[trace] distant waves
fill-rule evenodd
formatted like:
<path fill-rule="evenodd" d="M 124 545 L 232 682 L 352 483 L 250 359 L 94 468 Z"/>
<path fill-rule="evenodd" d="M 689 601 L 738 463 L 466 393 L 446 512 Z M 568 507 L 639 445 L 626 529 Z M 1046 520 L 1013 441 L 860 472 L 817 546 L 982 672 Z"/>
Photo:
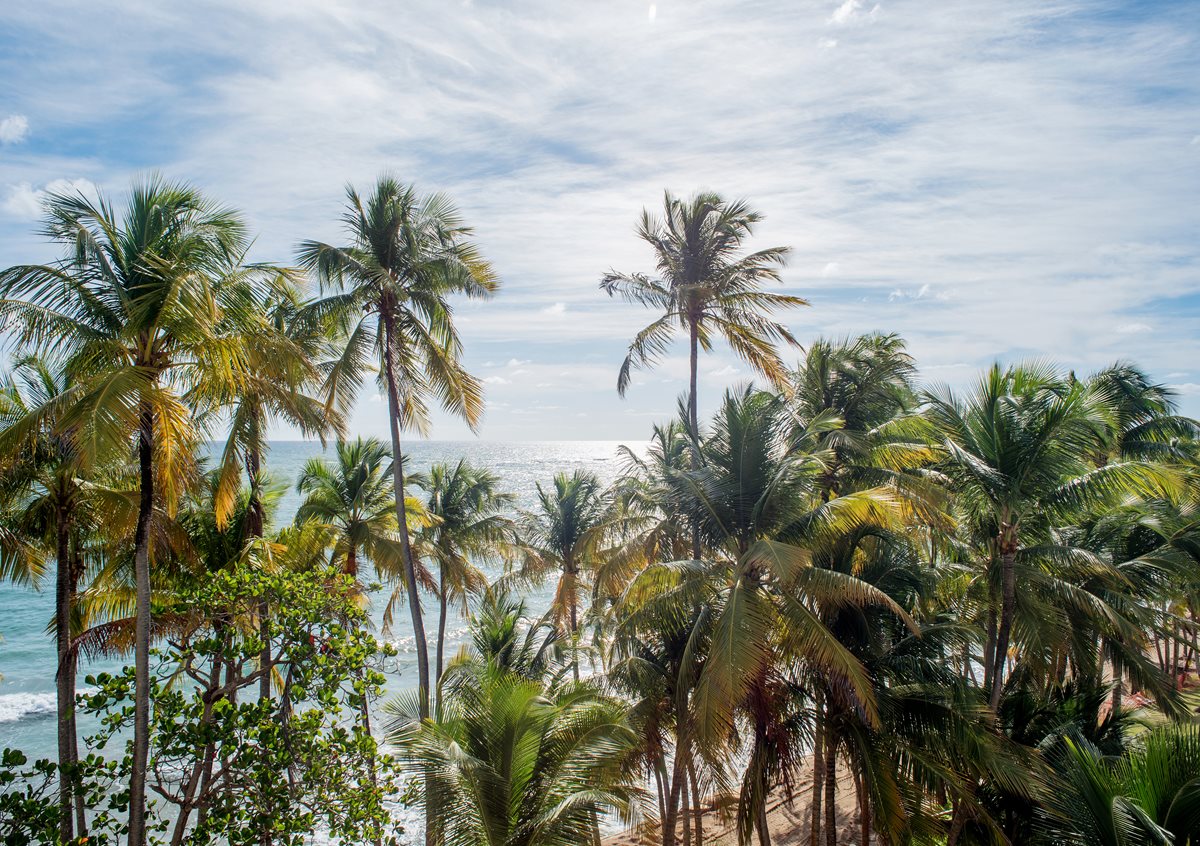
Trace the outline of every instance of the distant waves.
<path fill-rule="evenodd" d="M 55 715 L 57 702 L 56 693 L 52 692 L 48 693 L 16 693 L 0 694 L 0 723 L 9 723 L 28 718 L 38 718 L 51 717 Z"/>

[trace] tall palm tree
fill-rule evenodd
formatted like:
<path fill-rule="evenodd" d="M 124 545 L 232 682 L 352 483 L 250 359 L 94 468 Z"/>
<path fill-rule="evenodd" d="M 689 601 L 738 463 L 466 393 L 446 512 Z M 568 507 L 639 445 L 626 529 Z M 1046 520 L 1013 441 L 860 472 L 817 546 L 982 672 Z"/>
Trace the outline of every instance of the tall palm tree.
<path fill-rule="evenodd" d="M 792 445 L 792 418 L 782 397 L 748 388 L 727 394 L 701 450 L 700 467 L 675 475 L 670 507 L 698 526 L 710 560 L 649 565 L 633 582 L 625 597 L 634 606 L 661 594 L 685 617 L 702 608 L 693 637 L 711 644 L 690 694 L 684 684 L 677 685 L 677 695 L 690 697 L 691 704 L 677 706 L 677 713 L 690 713 L 690 722 L 676 727 L 678 748 L 696 744 L 709 758 L 718 759 L 744 719 L 751 730 L 749 761 L 740 790 L 738 826 L 743 843 L 757 832 L 761 844 L 770 843 L 766 822 L 766 793 L 796 763 L 802 735 L 789 709 L 790 690 L 815 674 L 873 725 L 879 719 L 871 684 L 860 661 L 837 638 L 822 619 L 830 609 L 879 605 L 909 625 L 908 615 L 884 592 L 850 574 L 813 566 L 812 545 L 824 535 L 843 533 L 865 524 L 891 524 L 901 511 L 894 492 L 881 489 L 856 490 L 822 503 L 817 494 L 829 451 L 809 452 Z M 681 791 L 687 756 L 676 756 L 672 792 Z"/>
<path fill-rule="evenodd" d="M 527 665 L 522 673 L 482 656 L 473 656 L 448 668 L 442 710 L 435 720 L 421 720 L 414 703 L 391 703 L 394 719 L 390 736 L 401 757 L 425 777 L 418 781 L 418 802 L 425 807 L 434 840 L 447 846 L 576 846 L 596 840 L 596 820 L 605 813 L 614 812 L 629 820 L 635 812 L 638 793 L 626 765 L 634 740 L 624 716 L 624 704 L 585 684 L 561 684 L 555 676 L 531 676 Z"/>
<path fill-rule="evenodd" d="M 930 504 L 922 512 L 929 523 L 938 523 L 937 508 L 928 501 L 941 499 L 940 492 L 907 471 L 928 462 L 930 456 L 928 446 L 906 429 L 903 419 L 916 405 L 912 383 L 916 368 L 900 337 L 874 333 L 841 340 L 817 339 L 808 348 L 792 377 L 788 407 L 795 420 L 794 436 L 798 448 L 825 452 L 828 458 L 819 482 L 818 496 L 823 503 L 841 494 L 886 484 L 906 493 L 911 504 Z M 818 684 L 815 704 L 816 720 L 813 757 L 811 844 L 820 842 L 826 791 L 836 789 L 836 780 L 826 775 L 827 763 L 835 762 L 834 747 L 826 748 L 826 715 L 831 705 Z M 860 543 L 871 537 L 872 531 L 859 531 L 848 537 L 835 539 L 819 565 L 850 572 Z"/>
<path fill-rule="evenodd" d="M 54 405 L 71 387 L 64 374 L 55 371 L 47 361 L 36 357 L 19 358 L 3 390 L 3 422 L 25 436 L 18 439 L 0 436 L 6 454 L 0 470 L 0 489 L 5 501 L 18 507 L 9 509 L 5 526 L 23 541 L 12 550 L 13 576 L 32 576 L 42 563 L 42 553 L 33 539 L 43 540 L 45 549 L 52 550 L 56 565 L 56 582 L 54 624 L 57 656 L 56 675 L 58 731 L 59 795 L 59 837 L 65 842 L 87 833 L 82 797 L 71 786 L 71 775 L 78 760 L 76 722 L 74 709 L 77 662 L 72 623 L 76 615 L 82 570 L 81 537 L 88 532 L 87 486 L 83 480 L 79 449 L 80 429 L 59 427 L 55 416 L 46 416 L 41 409 Z M 26 427 L 25 418 L 33 416 L 38 422 Z"/>
<path fill-rule="evenodd" d="M 501 512 L 514 501 L 514 495 L 498 491 L 499 478 L 487 469 L 475 467 L 461 459 L 453 465 L 438 462 L 430 468 L 422 484 L 426 492 L 424 507 L 429 525 L 418 532 L 417 544 L 422 556 L 437 567 L 439 610 L 434 683 L 439 684 L 444 670 L 444 646 L 448 607 L 451 600 L 461 601 L 464 606 L 469 595 L 482 591 L 487 585 L 487 578 L 476 564 L 508 556 L 514 551 L 514 522 Z"/>
<path fill-rule="evenodd" d="M 62 356 L 74 388 L 53 405 L 62 427 L 80 426 L 88 434 L 81 447 L 88 456 L 127 451 L 131 437 L 136 446 L 140 499 L 135 539 L 136 619 L 134 740 L 130 784 L 129 844 L 139 846 L 145 843 L 145 784 L 149 737 L 149 704 L 151 515 L 158 497 L 171 508 L 181 490 L 195 479 L 193 454 L 200 437 L 192 411 L 237 383 L 246 368 L 242 332 L 258 313 L 254 280 L 237 272 L 248 245 L 246 229 L 239 215 L 212 202 L 195 188 L 153 176 L 133 186 L 122 213 L 102 197 L 94 202 L 81 194 L 52 194 L 46 199 L 43 233 L 64 248 L 65 257 L 50 265 L 19 265 L 0 272 L 0 316 L 24 346 Z"/>
<path fill-rule="evenodd" d="M 219 471 L 216 501 L 216 519 L 226 519 L 230 499 L 239 488 L 240 475 L 244 469 L 249 487 L 249 501 L 245 516 L 245 539 L 252 542 L 264 536 L 265 524 L 263 459 L 269 448 L 267 435 L 272 419 L 290 423 L 307 436 L 319 436 L 324 446 L 326 432 L 343 427 L 339 412 L 309 395 L 319 389 L 320 375 L 317 365 L 330 337 L 324 326 L 301 317 L 301 288 L 289 270 L 260 265 L 246 270 L 264 274 L 270 291 L 264 303 L 264 319 L 246 333 L 247 373 L 232 396 L 223 399 L 218 408 L 230 418 Z M 265 667 L 271 667 L 268 609 L 265 605 L 259 610 L 263 644 L 259 662 Z M 260 677 L 260 699 L 270 697 L 272 676 L 268 671 Z"/>
<path fill-rule="evenodd" d="M 525 582 L 540 583 L 551 573 L 557 574 L 557 585 L 551 605 L 551 613 L 560 630 L 570 635 L 574 652 L 573 673 L 578 680 L 579 607 L 581 590 L 586 589 L 590 572 L 597 566 L 599 545 L 602 541 L 605 527 L 606 507 L 600 482 L 593 474 L 578 470 L 571 474 L 560 473 L 555 476 L 552 489 L 537 484 L 538 508 L 526 518 L 523 534 L 524 558 L 517 576 Z"/>
<path fill-rule="evenodd" d="M 330 368 L 326 386 L 331 397 L 354 398 L 373 352 L 379 364 L 379 377 L 388 401 L 392 454 L 401 456 L 401 430 L 412 427 L 423 433 L 429 428 L 428 401 L 431 396 L 474 428 L 483 414 L 482 386 L 461 365 L 462 343 L 455 328 L 448 298 L 455 293 L 477 298 L 492 296 L 500 282 L 470 240 L 471 231 L 448 199 L 440 194 L 421 196 L 412 188 L 387 175 L 380 177 L 365 201 L 352 187 L 347 188 L 348 204 L 343 217 L 351 242 L 341 247 L 308 240 L 300 246 L 300 264 L 315 274 L 322 286 L 332 286 L 340 291 L 312 307 L 318 312 L 331 314 L 341 320 L 347 337 L 342 353 Z M 428 649 L 418 589 L 417 566 L 407 530 L 405 481 L 402 461 L 393 461 L 395 517 L 403 552 L 404 580 L 416 645 L 422 716 L 428 716 L 430 697 Z"/>
<path fill-rule="evenodd" d="M 663 313 L 634 337 L 618 374 L 617 391 L 624 396 L 634 368 L 651 365 L 664 354 L 676 329 L 688 336 L 690 369 L 688 399 L 688 421 L 693 432 L 698 431 L 697 402 L 698 350 L 711 351 L 714 336 L 723 337 L 735 353 L 778 388 L 786 384 L 786 370 L 774 346 L 776 342 L 797 343 L 789 329 L 769 316 L 779 311 L 809 304 L 799 297 L 762 291 L 763 282 L 780 281 L 779 271 L 790 248 L 776 247 L 745 254 L 741 250 L 762 216 L 743 201 L 728 201 L 714 193 L 702 192 L 685 201 L 665 191 L 662 219 L 643 211 L 637 235 L 654 249 L 658 277 L 609 271 L 600 281 L 601 290 Z"/>

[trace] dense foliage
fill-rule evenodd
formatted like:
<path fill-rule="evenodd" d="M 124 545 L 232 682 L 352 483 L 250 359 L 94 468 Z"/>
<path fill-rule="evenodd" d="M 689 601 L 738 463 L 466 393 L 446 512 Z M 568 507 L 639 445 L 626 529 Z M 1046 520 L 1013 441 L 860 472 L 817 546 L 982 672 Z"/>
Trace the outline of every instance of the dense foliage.
<path fill-rule="evenodd" d="M 623 474 L 609 486 L 584 471 L 544 480 L 527 514 L 490 470 L 461 461 L 414 472 L 401 451 L 402 431 L 426 432 L 432 402 L 476 424 L 484 407 L 481 384 L 463 368 L 451 297 L 490 297 L 499 283 L 451 203 L 383 177 L 368 196 L 348 192 L 346 246 L 304 242 L 297 269 L 249 264 L 242 220 L 190 188 L 154 179 L 135 187 L 124 210 L 75 195 L 47 199 L 46 234 L 64 248 L 60 262 L 0 271 L 0 315 L 14 350 L 0 404 L 0 577 L 38 586 L 54 564 L 58 674 L 58 761 L 32 762 L 7 749 L 0 772 L 0 833 L 6 844 L 81 842 L 291 844 L 315 837 L 380 844 L 397 835 L 396 802 L 423 809 L 428 846 L 558 846 L 598 842 L 614 820 L 665 846 L 727 837 L 767 846 L 779 827 L 777 804 L 792 803 L 811 844 L 1200 843 L 1200 762 L 1194 689 L 1200 664 L 1200 479 L 1195 422 L 1178 414 L 1171 391 L 1128 362 L 1083 377 L 1046 363 L 992 365 L 965 391 L 922 386 L 902 338 L 879 334 L 799 345 L 779 314 L 805 301 L 762 289 L 779 278 L 788 250 L 742 251 L 761 216 L 715 195 L 665 199 L 662 219 L 644 214 L 638 235 L 653 247 L 657 275 L 609 272 L 600 287 L 658 313 L 632 343 L 616 383 L 623 393 L 633 368 L 655 364 L 678 329 L 689 337 L 690 378 L 676 419 L 654 427 L 647 448 L 625 447 Z M 364 609 L 379 583 L 387 626 L 402 609 L 413 626 L 417 687 L 388 705 L 387 726 L 374 725 L 383 678 Z M 296 485 L 304 503 L 290 525 L 276 524 L 267 435 L 272 419 L 337 442 L 333 458 L 309 461 Z M 697 359 L 721 338 L 766 381 L 725 391 L 708 421 L 698 415 Z M 344 414 L 372 369 L 388 399 L 390 443 L 345 437 Z M 133 666 L 76 696 L 77 663 L 92 655 L 133 655 Z M 515 594 L 551 582 L 551 607 L 535 620 Z M 471 641 L 451 656 L 447 621 L 468 614 Z M 79 744 L 75 712 L 101 714 L 103 730 Z M 428 600 L 438 605 L 433 661 L 424 625 Z M 202 441 L 224 435 L 210 470 Z"/>

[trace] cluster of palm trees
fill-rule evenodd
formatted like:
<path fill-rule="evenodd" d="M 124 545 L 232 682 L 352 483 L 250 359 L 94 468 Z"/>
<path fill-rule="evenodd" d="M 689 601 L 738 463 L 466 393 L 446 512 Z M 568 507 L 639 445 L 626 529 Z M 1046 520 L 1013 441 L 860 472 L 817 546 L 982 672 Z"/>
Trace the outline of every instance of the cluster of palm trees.
<path fill-rule="evenodd" d="M 344 431 L 344 414 L 371 370 L 388 396 L 392 455 L 400 455 L 401 431 L 426 429 L 431 400 L 475 424 L 483 411 L 480 384 L 461 366 L 461 343 L 451 319 L 451 295 L 489 296 L 499 284 L 452 205 L 441 195 L 425 196 L 387 176 L 380 179 L 366 201 L 350 189 L 344 218 L 350 243 L 340 246 L 306 241 L 299 250 L 299 269 L 247 262 L 250 237 L 242 217 L 190 186 L 152 177 L 132 187 L 124 208 L 79 194 L 53 195 L 46 200 L 43 235 L 62 246 L 62 258 L 52 264 L 12 266 L 0 273 L 0 317 L 17 352 L 10 382 L 3 391 L 4 523 L 1 568 L 9 578 L 32 580 L 50 559 L 57 561 L 56 626 L 59 660 L 60 761 L 66 774 L 76 756 L 73 724 L 74 668 L 82 634 L 102 624 L 106 642 L 131 645 L 137 673 L 128 842 L 144 844 L 151 642 L 154 636 L 153 593 L 168 588 L 152 567 L 188 544 L 176 529 L 180 505 L 202 485 L 201 445 L 213 433 L 225 434 L 211 504 L 218 527 L 232 519 L 241 486 L 250 491 L 242 522 L 246 543 L 262 537 L 265 525 L 263 460 L 271 421 L 280 419 L 322 439 Z M 418 564 L 410 545 L 403 463 L 388 460 L 384 468 L 391 477 L 395 559 L 418 637 L 421 701 L 428 711 L 429 675 L 417 580 Z M 67 842 L 87 829 L 82 808 L 72 818 L 69 779 L 63 775 L 60 838 Z M 105 591 L 102 603 L 81 602 L 79 580 L 92 571 L 125 589 Z M 302 291 L 309 275 L 321 286 L 317 297 L 306 298 Z"/>
<path fill-rule="evenodd" d="M 247 548 L 298 566 L 319 559 L 362 581 L 371 572 L 388 588 L 385 622 L 405 611 L 414 636 L 418 687 L 393 706 L 389 737 L 414 773 L 430 846 L 561 846 L 599 841 L 605 816 L 616 814 L 665 846 L 705 843 L 715 818 L 730 818 L 740 841 L 772 842 L 771 803 L 804 801 L 813 846 L 847 842 L 837 811 L 852 806 L 859 843 L 1188 842 L 1200 839 L 1200 748 L 1187 681 L 1200 666 L 1197 423 L 1177 414 L 1170 391 L 1123 362 L 1084 378 L 1042 363 L 990 367 L 967 393 L 918 388 L 915 365 L 898 336 L 878 334 L 799 345 L 778 314 L 806 302 L 762 288 L 779 277 L 787 249 L 743 250 L 761 216 L 713 194 L 665 198 L 662 217 L 644 214 L 638 233 L 655 251 L 655 274 L 607 273 L 600 288 L 656 311 L 654 320 L 633 339 L 616 384 L 623 394 L 634 368 L 654 365 L 679 329 L 689 338 L 690 380 L 676 420 L 654 427 L 648 449 L 624 449 L 625 472 L 609 487 L 588 473 L 561 474 L 538 488 L 535 508 L 519 514 L 494 473 L 461 461 L 416 472 L 404 462 L 402 433 L 427 431 L 432 402 L 477 425 L 484 407 L 480 383 L 463 368 L 450 297 L 489 297 L 499 285 L 451 203 L 383 177 L 366 198 L 348 191 L 345 246 L 302 243 L 297 268 L 247 263 L 248 236 L 241 218 L 190 187 L 153 179 L 135 187 L 125 208 L 65 194 L 48 198 L 45 233 L 65 249 L 59 262 L 0 272 L 0 314 L 18 352 L 0 399 L 0 576 L 33 582 L 56 561 L 61 841 L 87 835 L 87 813 L 69 775 L 78 756 L 73 710 L 77 656 L 101 650 L 134 652 L 137 682 L 129 820 L 130 846 L 144 846 L 151 644 L 163 631 L 153 603 L 180 567 L 192 573 L 258 560 Z M 311 460 L 296 483 L 304 499 L 294 524 L 272 532 L 267 432 L 276 420 L 337 443 L 334 461 Z M 719 337 L 765 381 L 726 391 L 707 422 L 699 418 L 698 359 Z M 391 444 L 345 437 L 345 416 L 371 370 L 387 398 Z M 545 617 L 531 621 L 514 592 L 552 580 L 555 590 Z M 471 644 L 450 657 L 447 620 L 471 613 Z M 437 601 L 437 634 L 426 633 L 423 596 Z M 213 433 L 224 437 L 209 467 L 200 455 Z M 489 585 L 486 563 L 503 564 L 503 575 Z"/>
<path fill-rule="evenodd" d="M 913 364 L 895 336 L 872 335 L 809 346 L 783 392 L 743 388 L 726 392 L 710 424 L 693 433 L 684 408 L 678 421 L 656 428 L 647 454 L 628 453 L 628 472 L 606 493 L 547 526 L 585 526 L 573 558 L 562 557 L 559 602 L 565 609 L 584 584 L 590 606 L 581 614 L 602 685 L 627 701 L 637 742 L 630 753 L 642 779 L 655 785 L 660 842 L 703 842 L 704 807 L 731 797 L 740 835 L 770 843 L 769 800 L 775 791 L 807 793 L 812 843 L 845 843 L 837 817 L 839 792 L 850 789 L 861 843 L 1029 841 L 1038 831 L 1071 830 L 1081 816 L 1063 820 L 1066 770 L 1083 754 L 1097 770 L 1135 741 L 1131 713 L 1181 720 L 1197 703 L 1183 688 L 1197 662 L 1193 597 L 1197 589 L 1195 423 L 1173 413 L 1169 393 L 1129 365 L 1116 365 L 1083 380 L 1041 365 L 990 368 L 967 394 L 915 390 Z M 1200 834 L 1177 807 L 1173 843 Z M 1164 831 L 1166 802 L 1139 810 Z M 1194 756 L 1175 784 L 1200 784 Z M 582 480 L 563 478 L 556 490 L 570 493 Z M 1103 737 L 1120 741 L 1097 752 Z"/>

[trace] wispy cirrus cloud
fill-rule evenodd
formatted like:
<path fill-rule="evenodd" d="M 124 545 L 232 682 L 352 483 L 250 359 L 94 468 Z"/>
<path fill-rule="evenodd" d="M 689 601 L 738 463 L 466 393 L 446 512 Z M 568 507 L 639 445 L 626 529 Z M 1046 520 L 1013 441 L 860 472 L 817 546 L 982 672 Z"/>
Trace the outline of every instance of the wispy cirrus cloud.
<path fill-rule="evenodd" d="M 515 358 L 535 361 L 531 376 L 491 385 L 487 437 L 637 436 L 614 391 L 615 374 L 630 336 L 653 316 L 598 292 L 596 282 L 605 269 L 653 270 L 652 258 L 633 232 L 640 208 L 659 204 L 662 191 L 707 188 L 747 198 L 766 215 L 755 243 L 794 247 L 784 286 L 813 302 L 788 320 L 801 340 L 877 329 L 904 333 L 922 364 L 940 378 L 963 381 L 993 357 L 1053 356 L 1084 372 L 1121 356 L 1167 373 L 1199 355 L 1200 267 L 1195 196 L 1200 184 L 1200 12 L 1193 6 L 1051 0 L 938 4 L 836 0 L 826 2 L 553 4 L 413 2 L 398 16 L 392 3 L 337 0 L 218 1 L 150 7 L 127 0 L 122 14 L 59 0 L 0 9 L 0 114 L 22 115 L 38 131 L 0 149 L 0 265 L 46 256 L 28 217 L 49 182 L 83 178 L 116 192 L 136 173 L 152 168 L 197 181 L 246 212 L 259 234 L 255 257 L 288 261 L 299 238 L 338 239 L 343 183 L 365 184 L 384 169 L 454 197 L 506 284 L 496 300 L 457 305 L 469 366 Z M 676 395 L 660 379 L 681 377 L 675 357 L 630 391 L 625 407 L 673 412 Z M 519 422 L 505 410 L 535 404 L 559 408 Z M 719 387 L 747 375 L 706 376 L 709 408 Z M 4 47 L 43 43 L 44 63 Z M 357 422 L 381 431 L 377 407 Z M 439 422 L 441 437 L 464 431 Z"/>

